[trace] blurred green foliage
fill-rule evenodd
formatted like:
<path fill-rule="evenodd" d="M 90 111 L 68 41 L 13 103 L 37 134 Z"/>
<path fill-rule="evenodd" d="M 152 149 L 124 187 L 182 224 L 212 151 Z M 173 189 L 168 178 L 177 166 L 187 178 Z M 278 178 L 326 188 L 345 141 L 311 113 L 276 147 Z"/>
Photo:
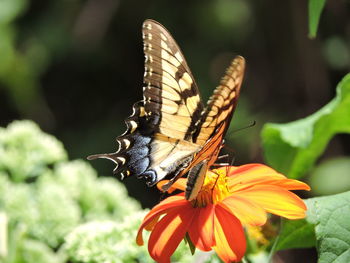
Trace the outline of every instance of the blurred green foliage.
<path fill-rule="evenodd" d="M 142 210 L 138 202 L 128 196 L 125 186 L 113 178 L 104 178 L 98 177 L 94 169 L 86 162 L 82 160 L 68 161 L 66 152 L 63 147 L 62 143 L 52 136 L 42 132 L 36 124 L 30 121 L 15 121 L 6 128 L 0 128 L 0 246 L 0 263 L 54 263 L 73 262 L 82 263 L 153 262 L 148 253 L 147 246 L 138 247 L 135 241 L 137 229 L 147 211 Z M 192 262 L 193 258 L 187 245 L 183 242 L 172 257 L 173 262 Z M 211 258 L 211 254 L 207 254 L 206 258 Z M 198 252 L 199 256 L 204 257 Z"/>
<path fill-rule="evenodd" d="M 67 160 L 67 155 L 61 142 L 57 141 L 53 136 L 43 133 L 35 123 L 28 121 L 24 121 L 20 122 L 16 121 L 9 125 L 7 129 L 1 128 L 0 126 L 0 170 L 7 172 L 14 182 L 23 182 L 41 175 L 47 168 L 50 165 Z"/>
<path fill-rule="evenodd" d="M 338 36 L 331 36 L 325 41 L 323 49 L 323 52 L 327 61 L 332 67 L 332 68 L 340 70 L 343 68 L 349 68 L 350 64 L 350 51 L 348 47 L 348 43 L 342 38 Z"/>
<path fill-rule="evenodd" d="M 317 159 L 324 151 L 330 140 L 338 133 L 350 133 L 350 73 L 343 78 L 337 87 L 337 94 L 335 98 L 317 112 L 303 119 L 285 124 L 266 124 L 262 132 L 262 138 L 265 156 L 268 163 L 291 178 L 301 178 L 312 168 Z"/>
<path fill-rule="evenodd" d="M 140 223 L 140 219 L 145 216 L 145 212 L 141 212 L 124 218 L 123 222 L 107 221 L 92 221 L 79 226 L 66 237 L 66 241 L 62 249 L 67 251 L 68 257 L 74 262 L 108 262 L 112 263 L 133 262 L 137 259 L 141 263 L 153 262 L 153 261 L 148 254 L 147 246 L 137 247 L 135 244 L 136 231 Z"/>
<path fill-rule="evenodd" d="M 317 196 L 328 195 L 344 192 L 350 190 L 350 180 L 349 176 L 350 166 L 350 157 L 341 157 L 329 159 L 322 162 L 312 170 L 308 179 L 308 183 L 312 190 L 313 195 Z"/>
<path fill-rule="evenodd" d="M 18 37 L 15 21 L 21 15 L 25 12 L 29 4 L 29 0 L 4 0 L 0 2 L 0 36 L 1 40 L 0 47 L 0 57 L 2 58 L 0 64 L 0 79 L 1 87 L 5 88 L 15 108 L 25 116 L 38 116 L 42 114 L 41 111 L 48 111 L 45 100 L 42 97 L 40 89 L 40 76 L 46 67 L 47 58 L 43 48 L 35 39 L 30 39 L 21 45 L 17 45 Z"/>

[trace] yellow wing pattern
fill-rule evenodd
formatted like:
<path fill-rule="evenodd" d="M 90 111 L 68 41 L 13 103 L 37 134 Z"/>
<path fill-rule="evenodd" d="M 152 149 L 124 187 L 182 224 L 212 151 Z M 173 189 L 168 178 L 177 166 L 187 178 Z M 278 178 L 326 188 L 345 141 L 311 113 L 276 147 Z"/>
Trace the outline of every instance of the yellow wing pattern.
<path fill-rule="evenodd" d="M 223 143 L 223 138 L 227 129 L 237 102 L 244 72 L 245 63 L 243 58 L 238 56 L 232 62 L 220 83 L 209 100 L 205 109 L 201 100 L 196 83 L 181 51 L 177 44 L 168 31 L 160 24 L 153 20 L 145 20 L 142 28 L 145 58 L 145 66 L 143 96 L 143 100 L 133 105 L 133 114 L 125 120 L 127 127 L 126 132 L 116 138 L 119 148 L 115 153 L 91 155 L 88 159 L 105 158 L 114 161 L 117 165 L 113 172 L 123 175 L 121 177 L 134 175 L 140 178 L 145 178 L 148 185 L 153 185 L 166 177 L 173 179 L 163 188 L 167 188 L 178 178 L 189 173 L 191 178 L 186 195 L 189 199 L 196 195 L 206 171 L 216 160 Z"/>

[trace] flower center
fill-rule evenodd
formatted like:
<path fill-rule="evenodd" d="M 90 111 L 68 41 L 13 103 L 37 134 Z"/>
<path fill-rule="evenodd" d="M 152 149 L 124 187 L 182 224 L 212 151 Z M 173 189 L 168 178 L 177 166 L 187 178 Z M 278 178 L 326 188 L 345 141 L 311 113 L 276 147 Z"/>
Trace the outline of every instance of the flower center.
<path fill-rule="evenodd" d="M 207 171 L 205 179 L 202 187 L 196 198 L 192 202 L 193 207 L 205 207 L 209 203 L 215 204 L 221 201 L 227 197 L 230 193 L 227 186 L 226 181 L 226 171 L 216 169 L 211 171 Z"/>

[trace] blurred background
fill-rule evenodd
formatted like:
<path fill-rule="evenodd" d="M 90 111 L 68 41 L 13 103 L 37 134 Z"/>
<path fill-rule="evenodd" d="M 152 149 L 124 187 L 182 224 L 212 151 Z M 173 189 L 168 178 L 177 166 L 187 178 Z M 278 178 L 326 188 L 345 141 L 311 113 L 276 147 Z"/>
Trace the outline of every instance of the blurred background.
<path fill-rule="evenodd" d="M 268 122 L 284 123 L 308 116 L 329 102 L 335 95 L 336 85 L 350 69 L 350 2 L 345 0 L 328 0 L 322 14 L 317 37 L 312 40 L 308 34 L 308 1 L 280 0 L 256 1 L 252 0 L 178 1 L 155 0 L 151 1 L 119 0 L 1 0 L 0 5 L 0 126 L 5 126 L 17 119 L 30 119 L 36 122 L 42 130 L 55 136 L 63 143 L 71 159 L 84 159 L 91 154 L 116 151 L 115 137 L 123 133 L 126 128 L 123 120 L 130 115 L 132 104 L 142 98 L 142 85 L 144 66 L 141 27 L 144 19 L 151 18 L 163 24 L 172 34 L 180 46 L 195 77 L 204 101 L 209 97 L 232 58 L 239 54 L 247 59 L 247 70 L 238 107 L 226 137 L 227 152 L 231 154 L 235 164 L 263 162 L 260 133 L 263 125 Z M 339 133 L 331 142 L 308 179 L 313 189 L 308 196 L 317 196 L 350 190 L 348 175 L 350 164 L 350 136 Z M 144 207 L 151 207 L 162 198 L 156 189 L 148 187 L 134 177 L 124 180 L 130 196 L 137 198 Z M 302 262 L 299 258 L 307 258 L 309 262 L 316 261 L 316 254 L 314 250 L 292 250 L 280 253 L 281 262 Z M 113 163 L 101 160 L 92 162 L 100 177 L 112 177 Z M 114 201 L 121 195 L 112 186 L 112 181 L 106 181 Z M 77 172 L 85 173 L 81 178 L 88 178 L 87 168 L 78 162 Z M 56 212 L 56 196 L 52 195 L 52 204 Z M 255 120 L 256 126 L 237 131 L 250 125 Z M 62 220 L 70 213 L 62 212 Z M 93 203 L 94 194 L 87 203 Z"/>
<path fill-rule="evenodd" d="M 196 79 L 204 100 L 209 97 L 230 61 L 237 53 L 247 59 L 247 70 L 239 104 L 227 137 L 227 147 L 234 150 L 235 164 L 263 161 L 259 134 L 262 126 L 267 122 L 287 122 L 307 116 L 322 107 L 334 97 L 336 85 L 350 69 L 350 5 L 348 0 L 328 1 L 321 18 L 317 39 L 308 38 L 307 1 L 281 0 L 260 1 L 246 0 L 187 1 L 85 0 L 1 0 L 0 8 L 0 125 L 5 126 L 15 119 L 31 119 L 38 123 L 43 130 L 54 135 L 63 142 L 71 159 L 84 158 L 91 154 L 116 151 L 115 137 L 123 133 L 126 128 L 123 120 L 131 114 L 131 105 L 142 98 L 143 56 L 141 25 L 145 19 L 151 18 L 160 22 L 171 32 L 181 48 Z M 125 182 L 131 196 L 137 197 L 145 208 L 154 205 L 160 198 L 155 189 L 150 189 L 134 178 L 128 178 Z M 350 136 L 339 135 L 334 138 L 320 161 L 350 154 Z M 114 165 L 110 162 L 101 160 L 91 163 L 101 176 L 111 176 Z M 257 124 L 253 127 L 235 132 L 235 130 L 249 126 L 254 120 Z"/>

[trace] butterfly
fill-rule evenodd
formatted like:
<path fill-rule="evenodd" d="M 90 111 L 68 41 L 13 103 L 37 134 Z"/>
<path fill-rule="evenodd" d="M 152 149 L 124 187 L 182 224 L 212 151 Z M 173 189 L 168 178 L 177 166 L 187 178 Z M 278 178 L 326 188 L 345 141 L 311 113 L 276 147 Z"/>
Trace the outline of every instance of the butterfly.
<path fill-rule="evenodd" d="M 156 21 L 148 19 L 143 24 L 142 30 L 145 59 L 145 68 L 143 84 L 143 99 L 133 105 L 133 113 L 125 121 L 127 130 L 116 139 L 119 147 L 115 153 L 90 155 L 87 159 L 106 158 L 116 163 L 115 174 L 121 174 L 122 178 L 133 175 L 139 178 L 145 178 L 147 185 L 152 186 L 165 178 L 170 178 L 169 182 L 162 187 L 165 192 L 178 178 L 187 174 L 188 179 L 185 194 L 186 200 L 193 200 L 197 195 L 204 181 L 207 170 L 214 165 L 223 146 L 224 136 L 228 128 L 239 97 L 245 66 L 245 59 L 239 55 L 233 59 L 219 85 L 209 99 L 206 106 L 202 103 L 197 85 L 186 61 L 178 45 L 166 28 Z"/>

